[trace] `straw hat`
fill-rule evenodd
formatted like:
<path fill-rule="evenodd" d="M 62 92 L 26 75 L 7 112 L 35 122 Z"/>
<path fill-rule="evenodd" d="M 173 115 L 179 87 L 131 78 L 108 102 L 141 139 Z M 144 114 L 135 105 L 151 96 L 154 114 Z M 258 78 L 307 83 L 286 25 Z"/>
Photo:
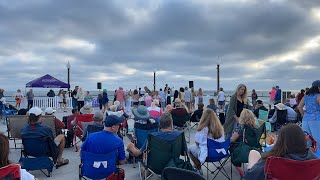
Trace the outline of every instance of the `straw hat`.
<path fill-rule="evenodd" d="M 284 110 L 285 105 L 281 103 L 279 103 L 274 106 L 279 110 Z"/>
<path fill-rule="evenodd" d="M 85 114 L 92 114 L 93 109 L 92 108 L 90 105 L 85 105 L 80 109 L 80 113 Z"/>

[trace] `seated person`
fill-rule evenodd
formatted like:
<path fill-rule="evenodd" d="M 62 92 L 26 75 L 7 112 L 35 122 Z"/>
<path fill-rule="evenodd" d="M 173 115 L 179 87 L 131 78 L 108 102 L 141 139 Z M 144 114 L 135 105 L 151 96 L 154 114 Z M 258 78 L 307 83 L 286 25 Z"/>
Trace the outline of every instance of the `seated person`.
<path fill-rule="evenodd" d="M 297 119 L 297 114 L 292 108 L 281 103 L 279 103 L 275 105 L 276 110 L 275 111 L 273 115 L 269 120 L 270 123 L 276 123 L 277 121 L 277 111 L 280 110 L 287 110 L 287 119 L 289 122 L 292 121 L 296 121 Z"/>
<path fill-rule="evenodd" d="M 161 117 L 160 118 L 160 126 L 161 130 L 158 132 L 156 132 L 152 133 L 152 134 L 160 139 L 160 140 L 169 141 L 171 142 L 176 140 L 177 138 L 181 133 L 180 131 L 173 131 L 173 122 L 172 117 L 170 113 L 163 113 Z M 147 143 L 147 139 L 140 149 L 137 149 L 133 143 L 128 144 L 127 149 L 132 152 L 133 155 L 137 157 L 143 153 L 146 149 Z M 187 147 L 186 144 L 185 147 Z"/>
<path fill-rule="evenodd" d="M 268 111 L 268 110 L 263 104 L 262 100 L 257 100 L 255 106 L 254 114 L 258 119 L 259 117 L 259 110 Z"/>
<path fill-rule="evenodd" d="M 176 117 L 183 118 L 189 115 L 187 110 L 183 104 L 182 104 L 180 99 L 178 98 L 176 98 L 174 104 L 175 102 L 175 107 L 177 107 L 171 110 L 171 115 Z M 174 125 L 181 127 L 185 124 L 183 123 L 178 123 L 174 122 Z"/>
<path fill-rule="evenodd" d="M 5 109 L 6 110 L 12 110 L 14 113 L 18 111 L 19 110 L 10 104 L 6 102 L 6 98 L 4 97 L 3 96 L 0 100 L 0 108 L 2 109 L 3 106 Z"/>
<path fill-rule="evenodd" d="M 28 110 L 23 108 L 22 108 L 18 111 L 18 115 L 27 115 Z"/>
<path fill-rule="evenodd" d="M 4 135 L 0 133 L 0 145 L 1 143 L 0 150 L 0 168 L 2 168 L 11 164 L 12 164 L 9 160 L 9 142 L 8 138 Z M 21 169 L 20 167 L 20 179 L 23 180 L 36 180 L 36 178 L 31 174 L 24 169 Z"/>
<path fill-rule="evenodd" d="M 168 104 L 165 108 L 164 112 L 169 112 L 170 113 L 173 108 L 171 104 Z"/>
<path fill-rule="evenodd" d="M 255 128 L 258 128 L 256 124 L 256 118 L 253 113 L 253 112 L 247 109 L 243 109 L 240 115 L 239 120 L 239 124 L 234 130 L 230 140 L 232 141 L 230 142 L 241 142 L 243 138 L 243 133 L 245 125 Z"/>
<path fill-rule="evenodd" d="M 58 132 L 65 128 L 65 124 L 59 119 L 56 117 L 55 118 L 55 122 L 56 132 Z M 47 107 L 45 110 L 45 115 L 53 115 L 54 117 L 54 113 L 57 111 L 55 110 L 51 107 Z"/>
<path fill-rule="evenodd" d="M 134 122 L 134 127 L 140 129 L 148 130 L 158 128 L 158 124 L 154 119 L 150 118 L 150 113 L 146 107 L 141 105 L 136 109 L 133 109 L 132 112 L 134 116 L 135 124 Z"/>
<path fill-rule="evenodd" d="M 212 109 L 208 108 L 206 108 L 203 112 L 197 131 L 195 135 L 195 144 L 190 146 L 189 148 L 189 152 L 191 159 L 193 162 L 196 169 L 200 171 L 200 174 L 202 174 L 201 168 L 201 164 L 203 164 L 208 156 L 207 139 L 211 139 L 217 142 L 223 142 L 225 141 L 224 130 L 216 114 Z"/>
<path fill-rule="evenodd" d="M 118 101 L 114 101 L 114 105 L 117 107 L 116 110 L 117 111 L 122 111 L 123 113 L 123 117 L 125 118 L 129 118 L 129 115 L 124 111 L 124 107 L 122 107 L 120 106 L 120 102 Z"/>
<path fill-rule="evenodd" d="M 73 130 L 73 129 L 74 124 L 73 126 L 71 122 L 73 122 L 71 121 L 76 122 L 74 121 L 75 119 L 77 114 L 79 114 L 78 109 L 76 108 L 74 109 L 72 109 L 72 115 L 69 115 L 67 119 L 67 128 L 69 131 Z"/>
<path fill-rule="evenodd" d="M 147 108 L 150 113 L 150 117 L 154 119 L 158 122 L 159 122 L 159 118 L 160 118 L 163 112 L 162 113 L 162 108 L 159 107 L 159 100 L 155 99 L 154 99 L 151 105 L 152 106 Z"/>
<path fill-rule="evenodd" d="M 313 154 L 311 150 L 306 148 L 307 146 L 306 138 L 305 134 L 302 129 L 302 128 L 295 124 L 289 124 L 284 126 L 280 129 L 279 134 L 277 140 L 271 150 L 260 155 L 259 151 L 252 150 L 250 151 L 248 161 L 247 171 L 245 172 L 244 179 L 256 180 L 265 179 L 264 168 L 267 158 L 271 156 L 303 161 L 306 160 L 316 159 L 317 157 Z"/>
<path fill-rule="evenodd" d="M 203 111 L 204 104 L 202 103 L 198 103 L 198 109 L 194 111 L 192 115 L 191 116 L 191 121 L 194 122 L 199 122 L 201 118 Z"/>
<path fill-rule="evenodd" d="M 95 112 L 93 117 L 93 121 L 94 121 L 92 125 L 91 124 L 87 126 L 88 127 L 84 130 L 83 137 L 80 139 L 83 141 L 85 141 L 87 137 L 90 133 L 102 131 L 104 129 L 103 120 L 103 114 L 100 112 Z"/>
<path fill-rule="evenodd" d="M 37 107 L 32 107 L 29 111 L 29 124 L 25 126 L 25 127 L 21 129 L 21 135 L 22 139 L 27 138 L 37 138 L 42 139 L 46 137 L 53 139 L 58 149 L 57 165 L 56 163 L 57 167 L 65 165 L 69 163 L 69 159 L 63 159 L 62 156 L 65 145 L 65 138 L 63 134 L 61 134 L 54 138 L 53 135 L 51 128 L 38 122 L 40 117 L 42 113 L 41 109 Z"/>
<path fill-rule="evenodd" d="M 210 104 L 206 107 L 212 109 L 216 114 L 217 110 L 217 105 L 216 107 L 215 102 L 213 98 L 210 98 L 209 101 Z M 222 109 L 223 109 L 223 108 L 222 107 Z"/>
<path fill-rule="evenodd" d="M 120 124 L 124 122 L 124 118 L 116 116 L 117 115 L 108 115 L 104 123 L 104 128 L 102 131 L 90 134 L 84 142 L 81 147 L 81 151 L 85 151 L 98 154 L 109 153 L 117 149 L 118 151 L 118 161 L 120 165 L 126 164 L 125 163 L 125 157 L 124 144 L 122 140 L 118 137 L 116 133 L 118 132 L 120 125 Z"/>

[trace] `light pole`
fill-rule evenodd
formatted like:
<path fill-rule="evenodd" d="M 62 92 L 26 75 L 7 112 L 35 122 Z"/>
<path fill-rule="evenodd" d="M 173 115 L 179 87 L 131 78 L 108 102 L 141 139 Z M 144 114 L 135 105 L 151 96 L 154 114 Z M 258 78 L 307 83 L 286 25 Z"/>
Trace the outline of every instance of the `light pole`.
<path fill-rule="evenodd" d="M 68 82 L 68 86 L 69 84 L 68 90 L 69 98 L 70 96 L 70 70 L 71 66 L 69 60 L 66 66 L 67 68 L 67 72 L 68 78 L 67 76 Z"/>
<path fill-rule="evenodd" d="M 156 70 L 153 71 L 154 75 L 154 84 L 153 82 L 154 89 L 154 93 L 156 90 Z"/>

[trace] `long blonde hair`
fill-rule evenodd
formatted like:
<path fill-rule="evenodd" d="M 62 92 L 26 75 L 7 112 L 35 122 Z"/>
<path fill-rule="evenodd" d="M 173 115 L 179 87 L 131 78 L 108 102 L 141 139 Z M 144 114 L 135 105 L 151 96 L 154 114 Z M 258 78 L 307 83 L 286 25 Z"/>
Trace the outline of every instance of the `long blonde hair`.
<path fill-rule="evenodd" d="M 201 131 L 203 128 L 208 127 L 208 135 L 211 135 L 214 139 L 218 139 L 222 137 L 224 134 L 224 130 L 220 122 L 220 121 L 214 111 L 209 108 L 205 108 L 202 114 L 199 125 L 197 129 L 197 131 Z"/>
<path fill-rule="evenodd" d="M 239 123 L 245 125 L 243 124 L 248 125 L 252 127 L 257 127 L 256 123 L 254 122 L 256 122 L 256 118 L 252 111 L 251 111 L 247 109 L 243 109 L 240 115 L 239 119 Z"/>
<path fill-rule="evenodd" d="M 246 85 L 242 84 L 239 84 L 236 89 L 235 92 L 236 95 L 242 86 L 243 88 L 244 86 L 245 90 L 242 96 L 241 97 L 243 101 L 244 102 L 247 98 L 247 89 Z"/>

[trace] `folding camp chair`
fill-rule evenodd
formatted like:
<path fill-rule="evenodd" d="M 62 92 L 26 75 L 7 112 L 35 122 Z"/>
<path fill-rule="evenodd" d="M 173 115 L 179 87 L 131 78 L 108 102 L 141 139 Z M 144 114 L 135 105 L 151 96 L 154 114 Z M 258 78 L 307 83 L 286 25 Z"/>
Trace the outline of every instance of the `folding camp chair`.
<path fill-rule="evenodd" d="M 264 169 L 266 179 L 271 180 L 276 180 L 274 179 L 283 180 L 281 179 L 287 180 L 285 179 L 296 180 L 305 179 L 312 180 L 316 180 L 320 179 L 320 159 L 310 160 L 301 161 L 288 159 L 279 157 L 274 157 L 270 156 L 266 161 L 266 163 Z"/>
<path fill-rule="evenodd" d="M 259 123 L 259 120 L 261 120 L 265 122 L 266 130 L 269 132 L 271 132 L 272 129 L 271 124 L 268 119 L 268 117 L 269 111 L 265 111 L 260 109 L 259 112 L 259 117 L 256 121 L 256 124 L 260 126 L 261 123 Z"/>
<path fill-rule="evenodd" d="M 276 110 L 277 115 L 276 118 L 277 120 L 275 124 L 275 131 L 276 131 L 282 127 L 284 125 L 288 123 L 287 109 L 286 111 L 286 109 L 284 110 Z"/>
<path fill-rule="evenodd" d="M 165 167 L 167 167 L 171 160 L 179 160 L 183 161 L 184 160 L 180 159 L 180 155 L 184 156 L 185 158 L 184 162 L 190 162 L 187 152 L 187 148 L 185 139 L 184 132 L 181 132 L 181 133 L 177 138 L 175 141 L 170 142 L 161 140 L 152 134 L 149 134 L 147 140 L 147 148 L 145 152 L 144 152 L 146 156 L 143 162 L 139 162 L 140 176 L 141 179 L 148 179 L 153 175 L 161 175 L 162 172 Z M 152 172 L 151 173 L 147 178 L 146 176 L 147 171 L 148 171 Z M 144 166 L 144 170 L 142 171 L 140 166 Z M 192 165 L 190 163 L 191 167 L 192 169 Z"/>
<path fill-rule="evenodd" d="M 244 125 L 243 138 L 241 142 L 239 143 L 238 144 L 237 148 L 234 149 L 231 155 L 231 162 L 237 167 L 241 166 L 244 163 L 248 163 L 248 159 L 249 153 L 251 150 L 256 150 L 261 152 L 262 151 L 262 147 L 260 143 L 260 139 L 263 133 L 265 133 L 265 126 L 264 124 L 257 128 L 251 127 L 247 125 Z M 240 173 L 241 176 L 242 174 L 242 172 L 238 172 Z"/>
<path fill-rule="evenodd" d="M 227 179 L 231 179 L 232 175 L 232 163 L 231 166 L 231 175 L 230 177 L 224 168 L 224 166 L 227 162 L 230 156 L 229 151 L 230 141 L 230 137 L 223 142 L 218 142 L 211 139 L 207 139 L 208 152 L 208 156 L 206 159 L 205 163 L 201 164 L 207 169 L 207 179 L 209 179 L 208 174 L 209 174 L 209 170 L 214 176 L 213 179 L 221 172 Z M 209 168 L 209 163 L 212 163 L 215 169 L 211 171 Z M 220 165 L 216 165 L 215 162 L 218 162 L 219 164 Z"/>
<path fill-rule="evenodd" d="M 98 154 L 92 153 L 85 151 L 81 151 L 81 163 L 79 166 L 79 180 L 88 178 L 93 179 L 105 179 L 114 172 L 116 172 L 116 163 L 118 155 L 118 152 L 119 151 L 115 150 L 111 152 L 106 154 Z"/>
<path fill-rule="evenodd" d="M 188 113 L 187 115 L 180 117 L 173 115 L 172 114 L 173 124 L 175 129 L 181 131 L 188 131 L 188 141 L 187 141 L 189 144 L 190 140 L 191 134 L 190 130 L 191 132 L 190 123 L 190 117 L 191 117 Z"/>
<path fill-rule="evenodd" d="M 74 145 L 76 148 L 76 152 L 78 152 L 78 147 L 77 145 L 81 140 L 84 131 L 89 124 L 93 124 L 93 114 L 78 114 L 80 115 L 76 115 L 76 122 L 75 120 L 76 125 L 74 127 Z M 78 141 L 77 141 L 76 137 L 77 139 L 78 136 L 81 139 Z"/>
<path fill-rule="evenodd" d="M 58 150 L 54 140 L 49 137 L 37 138 L 26 138 L 22 137 L 22 140 L 23 148 L 21 151 L 21 157 L 19 161 L 21 164 L 23 169 L 25 169 L 28 171 L 36 170 L 40 170 L 43 173 L 48 177 L 50 177 L 53 169 L 54 165 L 57 162 Z M 46 173 L 42 170 L 46 169 L 48 173 Z M 58 168 L 58 166 L 55 167 Z"/>
<path fill-rule="evenodd" d="M 7 117 L 10 116 L 15 115 L 15 111 L 13 110 L 6 109 L 6 108 L 5 104 L 1 104 L 0 107 L 0 115 L 3 120 L 4 120 L 3 123 L 5 124 L 7 120 Z"/>
<path fill-rule="evenodd" d="M 179 168 L 172 167 L 168 167 L 164 169 L 162 173 L 162 179 L 165 180 L 174 180 L 178 179 L 189 180 L 206 180 L 201 175 L 195 172 Z"/>
<path fill-rule="evenodd" d="M 20 180 L 21 176 L 20 171 L 20 165 L 18 164 L 13 164 L 0 168 L 0 179 L 3 180 Z"/>
<path fill-rule="evenodd" d="M 14 141 L 14 146 L 16 150 L 17 148 L 17 140 L 21 140 L 21 137 L 20 130 L 28 124 L 28 117 L 24 115 L 17 115 L 15 116 L 8 116 L 7 119 L 7 127 L 8 137 L 9 139 Z"/>

